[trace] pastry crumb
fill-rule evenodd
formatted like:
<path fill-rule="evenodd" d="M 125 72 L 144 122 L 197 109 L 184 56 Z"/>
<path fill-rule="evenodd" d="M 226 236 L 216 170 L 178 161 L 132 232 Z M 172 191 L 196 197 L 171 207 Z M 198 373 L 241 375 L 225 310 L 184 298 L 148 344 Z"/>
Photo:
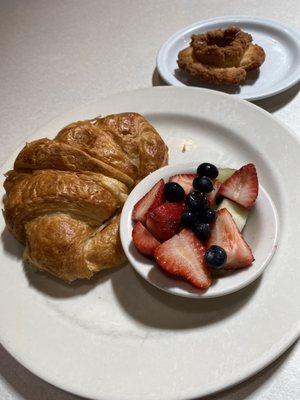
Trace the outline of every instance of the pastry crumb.
<path fill-rule="evenodd" d="M 185 153 L 186 151 L 186 145 L 184 144 L 182 148 L 182 153 Z"/>

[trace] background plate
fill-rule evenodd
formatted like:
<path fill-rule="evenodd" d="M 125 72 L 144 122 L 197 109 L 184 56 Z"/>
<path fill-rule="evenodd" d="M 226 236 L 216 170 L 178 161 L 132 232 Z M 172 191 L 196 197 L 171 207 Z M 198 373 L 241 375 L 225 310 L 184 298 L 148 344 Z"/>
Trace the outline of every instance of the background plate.
<path fill-rule="evenodd" d="M 202 89 L 162 87 L 135 91 L 115 95 L 76 110 L 53 121 L 34 134 L 31 139 L 55 135 L 60 128 L 72 121 L 97 115 L 127 111 L 137 111 L 149 118 L 166 141 L 170 149 L 170 163 L 187 162 L 202 157 L 223 165 L 239 166 L 251 160 L 258 166 L 261 183 L 272 197 L 278 212 L 280 227 L 279 247 L 262 277 L 241 291 L 218 299 L 192 300 L 168 295 L 143 281 L 129 266 L 100 274 L 89 282 L 66 285 L 45 275 L 24 270 L 20 258 L 22 248 L 8 233 L 1 218 L 0 227 L 2 234 L 0 257 L 0 338 L 3 345 L 17 360 L 43 379 L 66 390 L 95 399 L 187 399 L 205 395 L 237 383 L 253 374 L 275 359 L 299 336 L 299 296 L 300 272 L 298 265 L 300 203 L 299 194 L 300 170 L 296 168 L 299 158 L 300 145 L 297 137 L 269 114 L 251 104 L 224 94 Z M 2 168 L 2 173 L 12 167 L 16 152 Z"/>
<path fill-rule="evenodd" d="M 196 86 L 209 88 L 235 95 L 247 100 L 256 100 L 268 97 L 279 93 L 289 88 L 295 84 L 300 80 L 300 34 L 276 21 L 264 19 L 242 16 L 233 16 L 229 17 L 220 17 L 198 22 L 194 24 L 184 28 L 173 35 L 163 44 L 158 53 L 157 60 L 157 67 L 160 75 L 165 82 L 171 85 L 180 86 Z M 246 81 L 243 85 L 237 86 L 218 86 L 201 83 L 194 79 L 189 79 L 185 73 L 179 71 L 177 64 L 177 58 L 178 52 L 189 45 L 191 35 L 215 29 L 227 27 L 231 25 L 238 26 L 252 35 L 254 43 L 258 44 L 264 48 L 266 55 L 266 60 L 260 68 L 258 72 L 250 72 Z"/>

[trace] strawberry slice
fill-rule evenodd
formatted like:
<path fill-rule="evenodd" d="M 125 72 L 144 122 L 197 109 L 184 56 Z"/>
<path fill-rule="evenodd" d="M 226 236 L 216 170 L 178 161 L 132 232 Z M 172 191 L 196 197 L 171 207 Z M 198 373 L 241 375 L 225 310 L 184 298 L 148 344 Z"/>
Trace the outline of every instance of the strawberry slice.
<path fill-rule="evenodd" d="M 224 269 L 240 269 L 251 265 L 254 260 L 252 252 L 249 246 L 245 241 L 230 213 L 226 208 L 222 208 L 217 212 L 218 216 L 215 223 L 212 225 L 211 236 L 206 246 L 218 245 L 225 249 L 227 256 L 227 261 Z"/>
<path fill-rule="evenodd" d="M 172 176 L 169 178 L 169 182 L 175 182 L 182 186 L 182 187 L 184 190 L 186 195 L 190 193 L 193 189 L 193 182 L 194 178 L 198 175 L 194 174 L 179 174 L 177 175 Z"/>
<path fill-rule="evenodd" d="M 164 182 L 162 178 L 155 184 L 151 190 L 136 203 L 133 209 L 132 216 L 133 221 L 140 221 L 145 224 L 146 218 L 148 212 L 154 209 L 160 205 L 164 202 Z"/>
<path fill-rule="evenodd" d="M 254 164 L 247 164 L 242 167 L 238 170 L 229 178 L 224 182 L 219 190 L 219 194 L 247 208 L 251 208 L 255 202 L 258 194 L 258 179 L 256 169 Z"/>
<path fill-rule="evenodd" d="M 215 201 L 220 188 L 222 184 L 222 182 L 217 179 L 216 178 L 213 182 L 214 189 L 213 190 L 213 191 L 207 194 L 207 199 L 209 207 L 213 207 L 215 205 Z"/>
<path fill-rule="evenodd" d="M 181 217 L 185 206 L 181 203 L 165 203 L 151 211 L 147 214 L 146 225 L 148 229 L 154 236 L 157 239 L 161 242 L 165 241 L 169 239 L 178 232 L 180 225 Z"/>
<path fill-rule="evenodd" d="M 152 234 L 145 228 L 143 224 L 139 221 L 135 225 L 132 232 L 132 238 L 135 246 L 138 250 L 138 251 L 144 255 L 149 256 L 153 256 L 154 254 L 155 249 L 160 245 L 160 242 L 156 240 Z"/>
<path fill-rule="evenodd" d="M 163 270 L 171 274 L 179 276 L 185 279 L 196 287 L 202 289 L 206 289 L 211 285 L 212 281 L 210 271 L 204 261 L 205 248 L 192 231 L 188 229 L 183 229 L 180 233 L 176 235 L 156 248 L 154 255 L 156 261 Z"/>

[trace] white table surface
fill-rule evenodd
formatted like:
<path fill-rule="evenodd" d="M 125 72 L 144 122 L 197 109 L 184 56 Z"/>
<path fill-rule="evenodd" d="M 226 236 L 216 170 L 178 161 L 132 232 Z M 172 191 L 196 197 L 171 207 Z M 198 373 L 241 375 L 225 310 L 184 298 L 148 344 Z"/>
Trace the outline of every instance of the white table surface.
<path fill-rule="evenodd" d="M 239 14 L 277 19 L 295 29 L 300 29 L 300 0 L 193 0 L 187 1 L 173 0 L 153 1 L 149 0 L 81 1 L 28 1 L 0 0 L 0 117 L 1 131 L 0 164 L 35 130 L 57 116 L 77 106 L 98 100 L 102 96 L 121 91 L 162 84 L 155 70 L 155 56 L 160 45 L 175 31 L 196 21 L 217 16 Z M 246 382 L 210 398 L 217 400 L 300 400 L 300 347 L 298 343 L 273 364 Z M 79 397 L 64 392 L 40 380 L 15 361 L 0 345 L 0 400 L 75 400 Z M 299 84 L 284 94 L 256 103 L 276 116 L 300 135 L 300 103 Z"/>

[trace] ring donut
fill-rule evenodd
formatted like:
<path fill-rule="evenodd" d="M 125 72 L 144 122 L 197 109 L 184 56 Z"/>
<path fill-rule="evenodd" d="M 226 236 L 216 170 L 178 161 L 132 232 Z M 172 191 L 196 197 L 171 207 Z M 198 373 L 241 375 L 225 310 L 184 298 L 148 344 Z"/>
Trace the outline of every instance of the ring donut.
<path fill-rule="evenodd" d="M 189 73 L 191 76 L 196 77 L 203 81 L 211 82 L 217 84 L 238 84 L 242 82 L 246 79 L 247 71 L 258 68 L 265 61 L 265 51 L 259 46 L 252 43 L 252 36 L 237 27 L 230 27 L 223 30 L 220 29 L 209 31 L 205 33 L 192 36 L 190 46 L 179 52 L 178 57 L 178 64 L 179 68 Z"/>

